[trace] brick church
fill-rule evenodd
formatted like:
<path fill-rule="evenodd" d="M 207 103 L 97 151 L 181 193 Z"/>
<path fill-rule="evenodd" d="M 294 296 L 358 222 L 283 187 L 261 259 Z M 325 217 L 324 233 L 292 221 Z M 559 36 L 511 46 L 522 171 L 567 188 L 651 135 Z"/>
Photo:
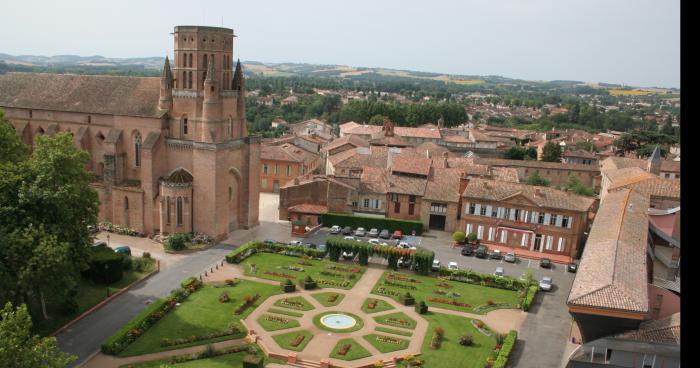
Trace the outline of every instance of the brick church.
<path fill-rule="evenodd" d="M 31 144 L 37 135 L 71 132 L 76 146 L 92 154 L 87 168 L 96 174 L 96 180 L 93 185 L 100 197 L 100 220 L 127 226 L 145 234 L 185 232 L 205 233 L 218 239 L 225 238 L 229 232 L 258 225 L 260 139 L 256 136 L 249 137 L 246 129 L 244 80 L 240 62 L 233 64 L 233 29 L 196 26 L 176 26 L 174 30 L 174 68 L 166 56 L 161 77 L 139 77 L 29 73 L 7 73 L 0 76 L 0 106 L 25 143 Z"/>

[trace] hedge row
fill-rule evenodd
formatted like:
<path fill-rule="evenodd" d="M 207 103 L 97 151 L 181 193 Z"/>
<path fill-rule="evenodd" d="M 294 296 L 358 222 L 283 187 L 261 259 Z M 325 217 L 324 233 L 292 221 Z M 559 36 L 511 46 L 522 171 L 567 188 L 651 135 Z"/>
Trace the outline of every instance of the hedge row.
<path fill-rule="evenodd" d="M 325 252 L 315 249 L 295 246 L 291 246 L 281 243 L 275 243 L 273 244 L 265 243 L 259 240 L 253 240 L 242 245 L 225 256 L 227 262 L 235 264 L 239 263 L 258 252 L 265 252 L 280 253 L 291 256 L 307 256 L 317 258 L 321 258 L 325 256 Z"/>
<path fill-rule="evenodd" d="M 510 277 L 500 277 L 489 274 L 484 274 L 468 270 L 452 270 L 442 267 L 439 271 L 439 275 L 450 278 L 449 280 L 467 283 L 509 290 L 524 290 L 528 285 L 527 281 L 523 281 Z"/>
<path fill-rule="evenodd" d="M 335 225 L 342 227 L 349 226 L 355 229 L 358 227 L 363 227 L 366 229 L 376 228 L 380 230 L 386 229 L 392 232 L 396 230 L 401 230 L 405 234 L 410 234 L 414 229 L 417 235 L 422 234 L 424 225 L 421 221 L 403 220 L 387 218 L 379 218 L 358 216 L 336 213 L 326 213 L 321 216 L 321 220 L 324 226 L 329 227 Z"/>
<path fill-rule="evenodd" d="M 500 351 L 496 360 L 492 368 L 505 368 L 513 348 L 517 340 L 517 333 L 515 330 L 511 330 L 506 337 L 501 347 Z"/>
<path fill-rule="evenodd" d="M 179 355 L 168 358 L 164 361 L 171 365 L 179 364 L 201 359 L 210 358 L 218 356 L 236 353 L 245 352 L 249 354 L 257 354 L 256 349 L 251 346 L 243 344 L 239 344 L 219 349 L 212 348 L 214 346 L 208 345 L 206 349 L 200 352 Z"/>
<path fill-rule="evenodd" d="M 397 263 L 400 257 L 409 257 L 413 263 L 417 273 L 425 275 L 429 274 L 434 257 L 434 252 L 423 249 L 412 250 L 394 247 L 371 244 L 363 241 L 346 240 L 339 237 L 328 237 L 326 240 L 330 260 L 335 262 L 338 261 L 342 252 L 351 252 L 357 254 L 360 265 L 367 265 L 369 256 L 376 256 L 384 258 L 388 260 L 388 267 L 395 270 L 397 269 Z"/>
<path fill-rule="evenodd" d="M 536 285 L 531 285 L 527 290 L 526 294 L 522 303 L 521 302 L 523 311 L 529 311 L 530 308 L 532 303 L 533 302 L 536 295 L 540 288 Z"/>
<path fill-rule="evenodd" d="M 111 336 L 102 344 L 101 349 L 103 353 L 114 355 L 124 350 L 141 335 L 163 317 L 167 313 L 172 310 L 177 303 L 181 302 L 185 299 L 192 293 L 201 288 L 201 282 L 195 278 L 187 278 L 180 284 L 184 287 L 176 289 L 169 297 L 163 299 L 159 299 L 154 302 Z"/>
<path fill-rule="evenodd" d="M 121 280 L 123 276 L 123 268 L 126 256 L 122 254 L 114 252 L 113 248 L 105 247 L 89 247 L 89 268 L 82 273 L 87 278 L 97 283 L 106 284 L 110 284 Z"/>

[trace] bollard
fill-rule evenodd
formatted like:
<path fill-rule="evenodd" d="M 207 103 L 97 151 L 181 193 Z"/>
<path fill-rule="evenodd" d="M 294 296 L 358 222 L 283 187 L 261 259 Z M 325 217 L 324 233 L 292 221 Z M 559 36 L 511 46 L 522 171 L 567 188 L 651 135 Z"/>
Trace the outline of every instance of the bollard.
<path fill-rule="evenodd" d="M 200 274 L 199 276 L 199 280 L 202 281 L 202 275 Z"/>
<path fill-rule="evenodd" d="M 217 263 L 215 268 L 218 270 L 219 266 Z"/>
<path fill-rule="evenodd" d="M 205 272 L 204 276 L 206 277 L 208 275 L 206 269 Z"/>

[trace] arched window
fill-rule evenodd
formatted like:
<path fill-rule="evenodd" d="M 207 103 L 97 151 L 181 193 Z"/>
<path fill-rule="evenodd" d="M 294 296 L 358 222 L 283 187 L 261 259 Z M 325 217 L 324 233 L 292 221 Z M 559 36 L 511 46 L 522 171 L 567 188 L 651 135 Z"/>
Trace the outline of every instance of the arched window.
<path fill-rule="evenodd" d="M 230 202 L 232 199 L 232 189 L 230 186 L 228 189 L 228 198 Z"/>
<path fill-rule="evenodd" d="M 203 64 L 204 68 L 208 68 L 208 56 L 209 55 L 205 54 L 203 56 Z"/>
<path fill-rule="evenodd" d="M 230 138 L 232 138 L 233 126 L 233 120 L 231 116 L 229 116 L 228 120 L 228 124 L 227 129 L 229 139 Z"/>
<path fill-rule="evenodd" d="M 166 224 L 169 225 L 170 225 L 171 215 L 171 209 L 170 198 L 168 197 L 166 197 Z"/>
<path fill-rule="evenodd" d="M 141 163 L 141 142 L 142 144 L 141 136 L 139 132 L 136 132 L 136 133 L 134 141 L 135 164 L 135 166 L 139 167 Z"/>
<path fill-rule="evenodd" d="M 124 199 L 124 210 L 129 210 L 129 202 L 128 197 L 125 196 Z"/>
<path fill-rule="evenodd" d="M 187 88 L 187 73 L 188 72 L 184 71 L 182 73 L 182 82 L 180 88 L 184 89 Z"/>
<path fill-rule="evenodd" d="M 182 226 L 182 217 L 183 219 L 182 213 L 183 215 L 182 209 L 183 211 L 182 204 L 182 197 L 178 197 L 176 203 L 176 225 L 178 226 Z"/>
<path fill-rule="evenodd" d="M 192 55 L 191 52 L 188 56 L 189 61 L 188 62 L 188 66 L 191 67 L 192 67 L 193 63 Z"/>
<path fill-rule="evenodd" d="M 188 120 L 187 116 L 183 116 L 182 120 L 182 124 L 181 129 L 183 135 L 189 134 L 188 133 Z"/>
<path fill-rule="evenodd" d="M 185 53 L 183 53 L 181 59 L 181 63 L 183 67 L 186 67 L 187 66 L 186 61 L 187 54 Z"/>

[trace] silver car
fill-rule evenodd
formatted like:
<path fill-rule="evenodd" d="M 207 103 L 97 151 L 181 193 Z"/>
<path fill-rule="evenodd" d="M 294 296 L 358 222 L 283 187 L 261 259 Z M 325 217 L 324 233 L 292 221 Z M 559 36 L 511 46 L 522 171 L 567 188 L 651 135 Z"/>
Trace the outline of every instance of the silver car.
<path fill-rule="evenodd" d="M 373 228 L 369 230 L 368 236 L 373 237 L 375 238 L 379 236 L 379 230 L 377 228 Z"/>
<path fill-rule="evenodd" d="M 514 252 L 509 252 L 505 255 L 504 260 L 505 261 L 511 263 L 515 263 L 516 261 L 516 257 Z"/>
<path fill-rule="evenodd" d="M 544 276 L 539 283 L 539 286 L 540 290 L 546 291 L 550 291 L 552 287 L 552 278 L 547 276 Z"/>
<path fill-rule="evenodd" d="M 503 277 L 504 275 L 504 271 L 503 267 L 497 267 L 494 273 L 495 276 Z"/>
<path fill-rule="evenodd" d="M 364 237 L 366 234 L 366 230 L 362 227 L 358 227 L 355 232 L 354 235 L 358 237 Z"/>

